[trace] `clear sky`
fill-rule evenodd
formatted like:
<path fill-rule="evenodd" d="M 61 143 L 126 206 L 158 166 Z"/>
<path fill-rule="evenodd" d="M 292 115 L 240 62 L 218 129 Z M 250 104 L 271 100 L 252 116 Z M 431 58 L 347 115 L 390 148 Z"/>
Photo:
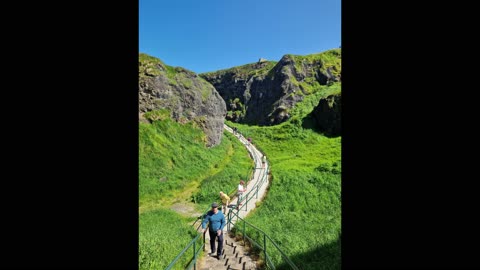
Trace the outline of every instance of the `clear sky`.
<path fill-rule="evenodd" d="M 159 58 L 166 64 L 172 66 L 180 66 L 198 73 L 218 70 L 255 62 L 260 58 L 277 61 L 285 54 L 305 55 L 320 52 L 334 48 L 338 48 L 341 44 L 341 0 L 139 0 L 139 51 Z"/>

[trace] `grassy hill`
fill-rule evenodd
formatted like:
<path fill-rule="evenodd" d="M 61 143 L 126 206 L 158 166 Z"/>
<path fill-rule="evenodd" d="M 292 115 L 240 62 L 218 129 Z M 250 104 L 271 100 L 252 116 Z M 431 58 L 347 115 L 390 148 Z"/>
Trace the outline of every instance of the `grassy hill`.
<path fill-rule="evenodd" d="M 320 86 L 310 95 L 296 106 L 292 111 L 292 119 L 279 125 L 267 127 L 249 126 L 231 122 L 226 123 L 231 126 L 236 126 L 244 136 L 251 137 L 255 146 L 265 153 L 271 165 L 272 181 L 267 197 L 257 210 L 255 210 L 246 220 L 262 229 L 273 238 L 300 269 L 340 269 L 341 203 L 341 137 L 329 138 L 315 130 L 311 120 L 309 114 L 320 98 L 332 94 L 339 94 L 341 90 L 341 84 L 337 83 L 330 86 Z M 272 258 L 276 265 L 281 263 L 280 254 L 273 253 Z"/>
<path fill-rule="evenodd" d="M 169 112 L 165 110 L 161 110 L 144 114 L 146 118 L 157 119 L 151 123 L 140 123 L 139 134 L 139 179 L 140 183 L 139 192 L 140 207 L 139 224 L 139 269 L 164 269 L 196 234 L 191 224 L 200 214 L 206 210 L 213 200 L 218 202 L 218 191 L 228 192 L 234 189 L 240 178 L 244 178 L 249 174 L 253 164 L 242 144 L 231 135 L 225 133 L 219 146 L 209 148 L 205 147 L 205 135 L 194 121 L 182 124 L 168 118 Z M 190 253 L 180 259 L 179 267 L 185 264 Z M 178 211 L 178 208 L 186 209 L 186 212 Z"/>
<path fill-rule="evenodd" d="M 251 76 L 262 76 L 267 74 L 278 62 L 276 61 L 267 61 L 260 63 L 251 63 L 243 65 L 216 71 L 212 72 L 206 72 L 199 75 L 203 77 L 208 77 L 212 75 L 218 76 L 220 77 L 228 73 L 236 74 L 233 76 L 236 78 L 241 78 L 245 79 Z"/>
<path fill-rule="evenodd" d="M 306 75 L 300 80 L 292 78 L 292 83 L 301 90 L 287 94 L 293 97 L 303 96 L 294 106 L 286 110 L 290 116 L 287 121 L 274 126 L 251 126 L 228 122 L 231 127 L 235 126 L 246 137 L 252 137 L 254 145 L 266 154 L 271 166 L 272 182 L 264 201 L 246 219 L 270 235 L 300 269 L 340 269 L 341 215 L 341 137 L 326 137 L 318 130 L 311 114 L 321 99 L 331 95 L 341 95 L 341 82 L 329 80 L 325 85 L 313 79 L 318 72 L 329 73 L 336 77 L 340 75 L 341 67 L 340 50 L 335 49 L 319 54 L 303 56 L 289 55 L 284 60 L 292 59 L 290 66 L 297 73 Z M 157 110 L 144 114 L 151 123 L 140 123 L 139 138 L 140 218 L 139 269 L 164 269 L 196 234 L 191 225 L 198 215 L 208 209 L 211 202 L 218 201 L 218 191 L 233 192 L 239 179 L 249 179 L 253 163 L 243 145 L 229 133 L 225 132 L 219 145 L 211 148 L 206 147 L 206 136 L 196 120 L 178 122 L 171 120 L 167 110 Z M 260 66 L 251 64 L 221 71 L 220 74 L 234 72 L 236 80 L 253 76 L 269 77 L 274 75 L 271 71 L 278 62 L 266 62 Z M 271 246 L 267 248 L 278 269 L 288 269 Z M 182 268 L 190 254 L 181 258 L 177 270 Z M 248 233 L 258 241 L 264 242 L 251 232 Z M 317 70 L 310 68 L 317 65 L 322 66 Z"/>

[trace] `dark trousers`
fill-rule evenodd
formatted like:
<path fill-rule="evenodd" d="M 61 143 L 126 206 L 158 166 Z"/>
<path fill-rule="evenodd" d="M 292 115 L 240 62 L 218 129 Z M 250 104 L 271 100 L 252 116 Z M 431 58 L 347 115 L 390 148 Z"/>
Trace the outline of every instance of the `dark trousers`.
<path fill-rule="evenodd" d="M 223 230 L 220 235 L 219 237 L 216 232 L 213 232 L 209 230 L 210 240 L 210 244 L 212 253 L 215 253 L 215 240 L 218 239 L 218 244 L 217 255 L 220 257 L 223 249 Z"/>

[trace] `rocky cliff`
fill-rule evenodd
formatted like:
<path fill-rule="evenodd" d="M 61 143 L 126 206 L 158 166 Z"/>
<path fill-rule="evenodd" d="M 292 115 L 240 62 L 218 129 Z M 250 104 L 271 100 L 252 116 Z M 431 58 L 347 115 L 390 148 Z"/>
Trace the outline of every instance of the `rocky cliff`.
<path fill-rule="evenodd" d="M 320 129 L 324 131 L 327 136 L 341 136 L 341 94 L 337 94 L 335 95 L 331 95 L 325 98 L 320 99 L 318 106 L 315 107 L 312 113 Z"/>
<path fill-rule="evenodd" d="M 236 122 L 261 125 L 269 125 L 278 124 L 289 119 L 291 109 L 306 96 L 314 93 L 319 90 L 321 85 L 327 85 L 341 81 L 341 49 L 334 49 L 321 53 L 304 56 L 292 55 L 286 55 L 278 62 L 260 60 L 259 62 L 229 69 L 200 74 L 200 76 L 212 84 L 226 102 L 227 108 L 227 119 Z"/>
<path fill-rule="evenodd" d="M 143 113 L 161 109 L 167 109 L 170 113 L 171 118 L 179 122 L 195 121 L 203 130 L 207 137 L 207 146 L 213 146 L 220 143 L 223 132 L 223 125 L 226 114 L 226 105 L 224 101 L 212 85 L 193 72 L 180 67 L 172 67 L 164 64 L 160 59 L 144 54 L 139 54 L 139 108 L 140 118 L 142 118 Z"/>

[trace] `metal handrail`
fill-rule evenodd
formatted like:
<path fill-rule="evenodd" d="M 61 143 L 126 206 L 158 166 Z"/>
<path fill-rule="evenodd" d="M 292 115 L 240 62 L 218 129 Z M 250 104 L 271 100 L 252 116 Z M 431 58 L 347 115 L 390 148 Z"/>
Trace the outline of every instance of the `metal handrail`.
<path fill-rule="evenodd" d="M 265 183 L 267 178 L 268 172 L 269 171 L 265 170 L 264 173 L 259 181 L 258 180 L 252 188 L 250 188 L 250 192 L 249 190 L 241 201 L 237 201 L 237 205 L 239 205 L 242 201 L 246 201 L 245 202 L 242 206 L 237 209 L 238 211 L 244 207 L 246 208 L 245 211 L 247 211 L 247 205 L 249 201 L 254 197 L 250 195 L 250 199 L 248 199 L 249 195 L 253 192 L 254 193 L 256 193 L 256 197 L 258 198 L 258 189 Z"/>
<path fill-rule="evenodd" d="M 239 217 L 238 213 L 244 206 L 247 212 L 247 204 L 253 197 L 248 198 L 253 191 L 257 198 L 259 189 L 267 180 L 268 170 L 265 170 L 262 176 L 244 197 L 242 201 L 247 201 L 241 207 L 237 207 L 236 211 L 229 211 L 227 217 L 226 225 L 227 227 L 227 231 L 230 231 L 230 225 L 236 228 L 232 221 L 234 217 L 231 216 L 234 215 L 243 222 L 243 230 L 241 230 L 245 244 L 245 237 L 258 246 L 264 252 L 265 260 L 272 269 L 276 269 L 270 258 L 266 249 L 266 240 L 268 239 L 279 252 L 283 258 L 290 266 L 293 270 L 298 270 L 298 268 L 271 238 L 263 231 L 252 224 Z M 191 269 L 192 266 L 196 270 L 196 264 L 197 256 L 201 249 L 205 250 L 205 234 L 207 230 L 206 229 L 203 233 L 198 235 L 187 244 L 187 245 L 175 258 L 167 267 L 166 270 L 170 270 L 183 254 L 193 245 L 193 256 L 186 269 Z M 247 224 L 252 227 L 257 231 L 263 234 L 264 242 L 264 246 L 262 246 L 246 235 L 245 225 Z M 253 160 L 255 165 L 254 169 L 256 169 L 257 159 L 257 155 L 255 151 L 249 152 Z M 196 250 L 195 245 L 196 241 L 203 235 L 203 242 L 198 250 Z M 208 209 L 191 225 L 193 226 L 206 215 L 209 209 Z M 243 136 L 237 131 L 239 138 Z M 228 194 L 234 193 L 236 191 L 234 190 Z M 241 202 L 237 200 L 237 206 Z M 196 228 L 197 232 L 201 224 Z M 248 180 L 250 178 L 248 174 L 247 176 Z"/>
<path fill-rule="evenodd" d="M 196 262 L 197 256 L 200 250 L 203 249 L 204 249 L 205 243 L 205 232 L 202 234 L 197 235 L 190 243 L 187 244 L 187 245 L 174 259 L 167 267 L 166 270 L 170 270 L 184 253 L 193 245 L 193 247 L 194 255 L 192 259 L 194 269 L 196 270 Z M 201 237 L 203 234 L 203 242 L 201 246 L 198 250 L 197 252 L 195 249 L 195 244 L 199 237 Z M 192 264 L 192 263 L 189 263 L 189 267 L 186 269 L 190 269 Z"/>
<path fill-rule="evenodd" d="M 239 217 L 238 213 L 244 206 L 246 211 L 248 203 L 253 197 L 248 195 L 256 194 L 258 198 L 258 189 L 266 182 L 268 174 L 268 170 L 264 170 L 263 174 L 261 178 L 250 190 L 244 197 L 245 203 L 235 211 L 230 211 L 228 215 L 227 222 L 227 230 L 230 231 L 230 227 L 232 224 L 234 228 L 238 228 L 231 222 L 235 217 L 231 215 L 236 215 L 237 220 L 243 221 L 243 226 L 238 226 L 243 236 L 243 240 L 245 244 L 245 238 L 249 239 L 261 249 L 264 253 L 266 263 L 273 269 L 275 269 L 273 263 L 268 255 L 266 248 L 266 240 L 268 239 L 279 252 L 284 260 L 289 264 L 292 269 L 298 270 L 298 268 L 288 257 L 273 240 L 263 231 L 252 224 Z M 247 224 L 253 228 L 258 232 L 262 233 L 264 237 L 264 247 L 257 243 L 251 238 L 246 235 L 245 224 Z M 252 151 L 253 153 L 252 155 L 254 159 L 255 163 L 255 168 L 257 163 L 257 155 L 256 151 Z M 239 134 L 239 138 L 243 136 L 237 129 L 237 133 Z M 241 202 L 237 202 L 237 204 Z"/>
<path fill-rule="evenodd" d="M 192 225 L 193 226 L 200 220 L 202 220 L 205 215 L 210 209 L 210 207 L 204 211 L 202 215 L 197 218 Z M 236 194 L 237 189 L 235 188 L 228 193 L 227 194 L 229 197 L 234 198 Z M 247 177 L 245 178 L 249 178 L 249 171 L 247 173 Z M 199 227 L 195 228 L 198 230 Z M 227 206 L 228 208 L 228 205 Z"/>
<path fill-rule="evenodd" d="M 264 255 L 266 258 L 267 264 L 268 262 L 268 251 L 266 251 L 266 240 L 268 239 L 279 252 L 284 260 L 289 264 L 292 269 L 298 270 L 298 268 L 288 257 L 275 242 L 271 238 L 271 237 L 262 230 L 238 216 L 238 212 L 234 212 L 232 211 L 228 213 L 229 217 L 227 219 L 227 227 L 228 229 L 231 222 L 232 224 L 232 220 L 236 217 L 232 217 L 232 214 L 236 216 L 238 223 L 238 220 L 243 221 L 243 226 L 239 226 L 237 227 L 234 223 L 233 226 L 234 228 L 238 228 L 242 233 L 244 240 L 247 236 L 246 235 L 245 225 L 247 224 L 258 232 L 260 232 L 264 237 L 264 245 L 263 247 L 259 244 L 254 241 L 257 246 L 263 251 L 264 251 Z M 270 267 L 275 268 L 272 262 L 270 260 Z M 252 240 L 254 239 L 249 238 Z"/>
<path fill-rule="evenodd" d="M 193 265 L 194 269 L 196 269 L 196 260 L 197 256 L 201 249 L 205 250 L 205 236 L 207 229 L 203 234 L 203 242 L 200 248 L 196 251 L 195 248 L 195 244 L 198 239 L 202 234 L 200 234 L 190 241 L 187 245 L 174 259 L 167 267 L 166 270 L 170 270 L 176 263 L 185 252 L 193 245 L 193 257 L 190 262 L 186 269 L 190 269 Z M 207 208 L 205 212 L 199 217 L 196 219 L 192 225 L 193 227 L 200 220 L 202 220 L 210 209 L 211 208 Z M 235 195 L 237 189 L 235 188 L 228 193 L 229 195 L 233 194 Z M 250 169 L 248 169 L 245 180 L 250 178 Z M 201 223 L 195 228 L 197 232 L 201 225 Z M 254 161 L 256 165 L 256 160 L 254 157 Z M 206 228 L 208 229 L 208 224 Z"/>

